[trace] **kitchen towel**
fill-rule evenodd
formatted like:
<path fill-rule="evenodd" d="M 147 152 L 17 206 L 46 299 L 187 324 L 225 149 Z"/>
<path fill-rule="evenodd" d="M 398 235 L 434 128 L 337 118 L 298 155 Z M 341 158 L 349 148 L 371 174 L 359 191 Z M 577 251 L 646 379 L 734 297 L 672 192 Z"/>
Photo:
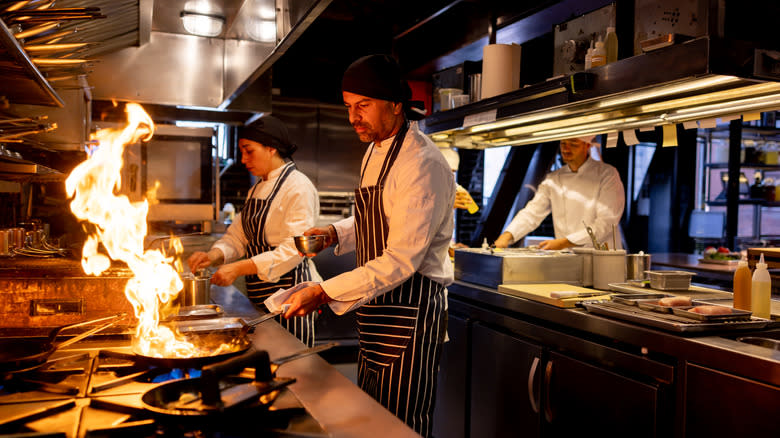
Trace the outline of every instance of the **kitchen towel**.
<path fill-rule="evenodd" d="M 521 46 L 517 44 L 491 44 L 483 47 L 482 90 L 481 96 L 483 99 L 510 92 L 519 88 L 521 50 Z"/>
<path fill-rule="evenodd" d="M 309 281 L 300 283 L 288 289 L 280 289 L 272 295 L 267 298 L 264 302 L 270 313 L 278 313 L 282 311 L 282 304 L 295 292 L 307 287 L 319 284 L 319 282 Z"/>

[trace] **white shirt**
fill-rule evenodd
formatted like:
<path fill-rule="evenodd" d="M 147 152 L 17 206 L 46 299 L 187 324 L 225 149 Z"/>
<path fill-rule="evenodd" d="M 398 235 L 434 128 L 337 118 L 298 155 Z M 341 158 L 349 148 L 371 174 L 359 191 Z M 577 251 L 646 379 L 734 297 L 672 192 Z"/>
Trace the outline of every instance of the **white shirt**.
<path fill-rule="evenodd" d="M 453 231 L 453 207 L 455 192 L 455 181 L 448 164 L 433 142 L 419 130 L 416 123 L 411 123 L 397 158 L 386 178 L 382 198 L 383 206 L 389 228 L 385 250 L 382 255 L 353 270 L 324 281 L 321 285 L 326 294 L 335 300 L 329 304 L 336 314 L 343 314 L 398 286 L 417 272 L 446 286 L 453 282 L 453 267 L 448 255 L 449 244 Z M 394 138 L 383 140 L 380 145 L 371 145 L 364 156 L 365 173 L 362 179 L 361 187 L 376 185 L 380 170 Z M 355 250 L 356 242 L 354 216 L 333 224 L 338 234 L 339 243 L 334 252 L 338 255 Z"/>
<path fill-rule="evenodd" d="M 301 235 L 306 230 L 314 226 L 319 213 L 319 200 L 316 188 L 308 178 L 298 170 L 294 170 L 289 175 L 271 203 L 265 224 L 264 231 L 266 242 L 276 248 L 257 255 L 251 258 L 257 269 L 257 275 L 262 281 L 277 282 L 279 278 L 297 266 L 304 257 L 298 255 L 292 236 Z M 212 246 L 221 250 L 225 257 L 225 264 L 245 256 L 248 240 L 243 228 L 240 212 L 228 228 L 226 234 Z M 258 183 L 251 197 L 258 199 L 265 199 L 271 194 L 275 181 L 280 177 L 284 165 L 268 173 L 268 179 Z M 313 279 L 318 280 L 319 276 L 313 262 L 308 260 Z"/>
<path fill-rule="evenodd" d="M 505 230 L 511 233 L 515 242 L 537 227 L 552 211 L 555 238 L 566 238 L 576 245 L 593 247 L 591 239 L 586 231 L 584 223 L 591 227 L 599 242 L 608 242 L 612 248 L 612 226 L 619 224 L 625 205 L 625 192 L 617 170 L 612 166 L 589 157 L 577 171 L 573 172 L 568 165 L 550 173 L 539 186 L 535 195 L 514 218 Z M 618 248 L 622 247 L 620 235 L 616 237 Z"/>

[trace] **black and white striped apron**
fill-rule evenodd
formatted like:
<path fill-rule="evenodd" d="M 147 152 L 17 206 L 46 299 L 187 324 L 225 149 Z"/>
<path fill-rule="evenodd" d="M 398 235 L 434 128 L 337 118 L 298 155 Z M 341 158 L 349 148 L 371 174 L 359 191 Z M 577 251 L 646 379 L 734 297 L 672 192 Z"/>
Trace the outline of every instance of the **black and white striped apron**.
<path fill-rule="evenodd" d="M 274 184 L 272 190 L 266 199 L 258 199 L 253 197 L 257 184 L 252 188 L 249 198 L 244 205 L 241 212 L 243 231 L 248 240 L 247 253 L 248 258 L 274 249 L 265 239 L 265 226 L 269 211 L 273 200 L 289 175 L 296 168 L 294 163 L 287 163 Z M 245 277 L 248 298 L 260 309 L 267 311 L 263 301 L 279 289 L 286 289 L 296 284 L 311 280 L 311 273 L 306 258 L 300 264 L 290 271 L 280 277 L 279 281 L 274 283 L 263 281 L 256 275 L 249 275 Z M 309 347 L 314 346 L 314 320 L 316 316 L 316 311 L 306 316 L 286 319 L 279 315 L 276 319 L 279 323 Z"/>
<path fill-rule="evenodd" d="M 433 404 L 436 389 L 436 376 L 446 325 L 444 286 L 416 272 L 401 285 L 371 300 L 356 311 L 359 337 L 358 382 L 361 388 L 422 436 L 431 436 Z M 385 180 L 400 150 L 408 127 L 408 122 L 400 130 L 387 153 L 376 185 L 357 189 L 355 210 L 357 266 L 361 266 L 382 254 L 387 243 L 388 227 L 382 204 L 382 193 Z M 361 185 L 365 169 L 365 165 L 361 173 Z"/>

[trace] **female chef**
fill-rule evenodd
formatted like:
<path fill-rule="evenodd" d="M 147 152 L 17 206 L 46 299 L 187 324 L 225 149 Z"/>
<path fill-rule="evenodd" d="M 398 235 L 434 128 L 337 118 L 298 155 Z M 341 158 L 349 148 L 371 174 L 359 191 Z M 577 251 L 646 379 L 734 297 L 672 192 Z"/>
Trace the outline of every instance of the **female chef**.
<path fill-rule="evenodd" d="M 292 237 L 314 226 L 319 213 L 319 203 L 317 191 L 311 181 L 297 169 L 291 158 L 297 147 L 290 142 L 287 128 L 279 119 L 265 115 L 249 125 L 240 128 L 238 135 L 242 162 L 251 174 L 260 179 L 250 191 L 242 209 L 223 237 L 216 242 L 208 252 L 194 252 L 187 261 L 192 272 L 213 265 L 221 265 L 211 278 L 212 283 L 221 286 L 231 285 L 238 276 L 245 276 L 248 297 L 259 309 L 267 311 L 262 301 L 280 288 L 286 289 L 301 282 L 320 279 L 313 262 L 299 255 Z M 306 316 L 288 319 L 278 318 L 279 322 L 309 347 L 314 346 L 314 313 Z"/>

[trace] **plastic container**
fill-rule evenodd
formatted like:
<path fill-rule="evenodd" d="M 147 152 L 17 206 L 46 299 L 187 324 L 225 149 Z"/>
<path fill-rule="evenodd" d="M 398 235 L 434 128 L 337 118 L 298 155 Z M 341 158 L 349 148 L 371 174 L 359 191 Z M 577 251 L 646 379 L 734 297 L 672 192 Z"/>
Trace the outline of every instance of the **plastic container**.
<path fill-rule="evenodd" d="M 595 67 L 602 66 L 606 64 L 606 50 L 603 42 L 600 36 L 596 42 L 591 59 L 591 67 Z"/>
<path fill-rule="evenodd" d="M 740 260 L 734 274 L 733 283 L 733 307 L 737 309 L 746 310 L 751 310 L 751 284 L 752 282 L 750 269 L 746 260 Z"/>
<path fill-rule="evenodd" d="M 588 287 L 593 285 L 593 254 L 594 248 L 584 247 L 575 247 L 571 250 L 582 257 L 582 286 Z"/>
<path fill-rule="evenodd" d="M 764 261 L 764 254 L 761 253 L 760 258 L 752 277 L 751 292 L 751 304 L 753 315 L 760 318 L 770 319 L 771 313 L 771 279 L 767 269 L 767 265 Z"/>
<path fill-rule="evenodd" d="M 593 250 L 593 288 L 603 290 L 610 290 L 609 283 L 625 283 L 626 279 L 626 250 Z"/>
<path fill-rule="evenodd" d="M 587 49 L 585 57 L 584 67 L 586 70 L 591 68 L 592 66 L 592 57 L 594 49 L 594 43 L 592 39 L 590 42 L 590 47 Z"/>
<path fill-rule="evenodd" d="M 695 274 L 691 272 L 683 271 L 675 271 L 671 270 L 667 271 L 656 271 L 650 270 L 645 272 L 648 274 L 651 288 L 661 290 L 688 290 L 690 287 L 691 279 Z"/>
<path fill-rule="evenodd" d="M 468 104 L 470 99 L 469 95 L 465 94 L 450 94 L 451 104 L 451 108 L 455 108 Z"/>
<path fill-rule="evenodd" d="M 607 28 L 605 40 L 606 63 L 611 63 L 617 61 L 618 57 L 618 40 L 617 36 L 615 32 L 615 28 L 611 26 Z"/>
<path fill-rule="evenodd" d="M 452 102 L 451 95 L 458 95 L 463 93 L 463 89 L 453 88 L 442 88 L 437 92 L 439 92 L 440 106 L 440 110 L 443 111 L 452 109 Z"/>

